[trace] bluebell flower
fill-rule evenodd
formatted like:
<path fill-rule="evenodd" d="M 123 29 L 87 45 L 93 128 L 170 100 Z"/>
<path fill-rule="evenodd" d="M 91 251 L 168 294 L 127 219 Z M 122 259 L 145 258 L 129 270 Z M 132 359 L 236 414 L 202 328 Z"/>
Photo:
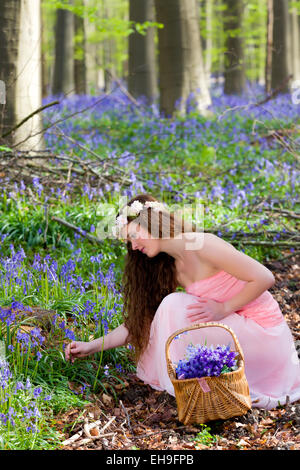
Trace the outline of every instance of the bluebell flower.
<path fill-rule="evenodd" d="M 74 341 L 76 340 L 75 335 L 73 331 L 67 328 L 65 328 L 65 336 L 69 339 L 70 339 Z"/>
<path fill-rule="evenodd" d="M 186 349 L 185 359 L 177 361 L 176 368 L 177 377 L 183 379 L 211 376 L 217 376 L 236 367 L 236 362 L 235 357 L 238 353 L 235 351 L 230 351 L 230 346 L 218 346 L 214 349 L 211 345 L 210 349 L 206 346 L 194 346 L 191 342 Z"/>
<path fill-rule="evenodd" d="M 36 398 L 42 393 L 42 389 L 41 387 L 37 387 L 33 390 L 33 394 L 34 398 Z"/>

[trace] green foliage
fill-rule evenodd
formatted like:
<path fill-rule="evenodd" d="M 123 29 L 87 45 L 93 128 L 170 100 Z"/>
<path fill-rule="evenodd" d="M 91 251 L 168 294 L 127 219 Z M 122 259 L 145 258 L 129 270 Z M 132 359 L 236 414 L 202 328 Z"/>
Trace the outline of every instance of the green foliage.
<path fill-rule="evenodd" d="M 222 67 L 223 56 L 226 51 L 225 45 L 227 37 L 242 37 L 244 44 L 244 50 L 246 65 L 246 75 L 249 80 L 257 80 L 264 74 L 265 60 L 266 30 L 267 10 L 265 1 L 257 0 L 251 0 L 244 3 L 243 17 L 241 26 L 235 29 L 232 29 L 225 32 L 224 27 L 224 13 L 227 9 L 226 4 L 214 4 L 212 13 L 211 24 L 207 23 L 207 11 L 202 7 L 200 17 L 200 32 L 204 40 L 211 38 L 212 42 L 212 46 L 208 51 L 205 47 L 203 53 L 205 58 L 210 54 L 212 61 L 212 73 L 219 72 Z M 294 2 L 299 4 L 300 2 Z"/>
<path fill-rule="evenodd" d="M 148 28 L 163 28 L 162 24 L 154 21 L 136 22 L 128 20 L 128 11 L 129 9 L 128 0 L 116 0 L 107 2 L 103 1 L 93 0 L 84 5 L 82 0 L 75 0 L 71 2 L 67 0 L 43 0 L 43 14 L 45 18 L 44 24 L 49 23 L 45 35 L 46 36 L 43 48 L 50 64 L 53 60 L 54 41 L 53 32 L 55 20 L 55 13 L 57 9 L 62 9 L 67 10 L 79 17 L 84 18 L 90 23 L 94 24 L 94 32 L 90 32 L 84 37 L 88 43 L 100 45 L 98 63 L 102 65 L 103 61 L 102 55 L 105 41 L 111 41 L 110 50 L 111 52 L 110 63 L 106 57 L 105 67 L 108 68 L 112 67 L 117 71 L 118 75 L 122 75 L 122 65 L 128 58 L 128 49 L 126 40 L 130 34 L 137 32 L 142 35 L 146 34 Z M 74 57 L 78 60 L 82 59 L 84 54 L 82 36 L 80 34 L 75 36 L 74 41 L 75 48 Z"/>
<path fill-rule="evenodd" d="M 201 429 L 194 438 L 190 439 L 197 444 L 201 444 L 206 446 L 210 446 L 214 444 L 217 440 L 217 436 L 210 434 L 211 428 L 209 427 L 205 424 L 200 424 Z"/>
<path fill-rule="evenodd" d="M 112 284 L 119 289 L 124 266 L 126 247 L 122 244 L 112 244 L 110 240 L 103 240 L 101 245 L 93 245 L 82 236 L 76 237 L 73 231 L 53 221 L 50 216 L 56 215 L 93 234 L 91 226 L 96 226 L 103 214 L 98 210 L 100 202 L 112 204 L 117 209 L 121 189 L 110 186 L 102 197 L 97 193 L 91 198 L 87 188 L 67 189 L 65 195 L 38 190 L 35 186 L 21 190 L 17 184 L 0 195 L 0 235 L 6 236 L 0 247 L 1 258 L 11 257 L 12 247 L 26 250 L 26 256 L 7 284 L 2 282 L 0 289 L 1 305 L 10 305 L 13 299 L 21 301 L 26 305 L 38 306 L 55 310 L 57 318 L 45 332 L 47 343 L 37 351 L 43 354 L 38 362 L 32 347 L 23 358 L 17 346 L 13 352 L 8 348 L 14 346 L 18 329 L 24 325 L 22 318 L 11 328 L 1 328 L 0 338 L 6 342 L 6 354 L 16 378 L 29 377 L 37 385 L 52 393 L 52 398 L 44 409 L 43 433 L 34 442 L 34 448 L 48 448 L 57 445 L 57 433 L 54 436 L 55 416 L 71 407 L 83 407 L 93 391 L 111 393 L 117 402 L 113 384 L 122 383 L 123 377 L 118 370 L 118 364 L 125 370 L 134 372 L 135 368 L 130 359 L 128 348 L 123 347 L 97 353 L 91 358 L 77 359 L 73 364 L 65 362 L 63 345 L 67 342 L 62 322 L 74 333 L 76 339 L 85 341 L 103 336 L 105 325 L 110 331 L 122 322 L 122 298 L 104 282 L 103 277 L 95 278 L 99 270 L 105 275 L 113 264 Z M 271 201 L 284 201 L 286 209 L 290 203 L 287 195 L 298 189 L 293 184 L 294 174 L 294 156 L 282 152 L 281 147 L 266 148 L 250 143 L 248 137 L 253 135 L 253 119 L 250 115 L 224 115 L 220 121 L 218 112 L 208 120 L 192 109 L 185 117 L 170 120 L 158 117 L 148 112 L 132 111 L 131 103 L 123 105 L 120 99 L 120 109 L 107 108 L 101 111 L 89 110 L 87 117 L 82 114 L 68 119 L 68 135 L 88 146 L 95 129 L 101 134 L 101 143 L 93 145 L 93 151 L 100 155 L 115 158 L 116 164 L 145 184 L 145 190 L 167 203 L 174 204 L 174 194 L 182 197 L 179 207 L 187 200 L 202 202 L 205 206 L 205 232 L 224 224 L 225 230 L 220 236 L 231 243 L 231 235 L 226 230 L 233 233 L 243 230 L 248 233 L 267 230 L 260 220 L 267 215 L 254 211 L 245 219 L 244 199 L 237 194 L 244 193 L 249 204 L 261 195 L 268 195 Z M 68 262 L 74 266 L 70 278 L 64 283 L 61 276 L 56 281 L 46 275 L 49 264 L 45 263 L 40 271 L 35 272 L 31 265 L 37 253 L 43 259 L 48 255 L 60 274 Z M 278 247 L 247 246 L 240 242 L 236 247 L 261 262 L 280 253 Z M 255 130 L 258 136 L 265 133 L 266 128 L 287 128 L 298 123 L 287 124 L 278 121 L 256 122 Z M 217 439 L 204 424 L 194 440 L 210 447 Z M 269 221 L 268 230 L 294 230 L 294 221 L 275 218 Z M 15 441 L 11 432 L 0 444 L 4 448 L 21 448 L 28 445 L 22 437 Z M 52 145 L 52 153 L 61 154 L 70 152 L 63 140 L 57 139 Z M 83 290 L 71 288 L 73 280 L 79 276 L 84 283 L 91 281 Z M 0 267 L 0 278 L 4 280 L 8 270 L 4 263 Z M 93 311 L 85 311 L 88 300 L 96 305 Z M 104 256 L 97 265 L 90 259 L 100 254 Z M 77 158 L 85 158 L 84 151 L 76 148 Z M 158 174 L 162 187 L 152 186 Z M 125 153 L 131 157 L 125 164 L 122 160 Z M 62 112 L 62 118 L 70 112 L 66 106 Z M 46 225 L 45 203 L 49 211 Z M 52 118 L 53 110 L 49 110 L 48 118 Z M 245 133 L 245 139 L 235 138 Z M 132 191 L 140 190 L 132 184 Z"/>

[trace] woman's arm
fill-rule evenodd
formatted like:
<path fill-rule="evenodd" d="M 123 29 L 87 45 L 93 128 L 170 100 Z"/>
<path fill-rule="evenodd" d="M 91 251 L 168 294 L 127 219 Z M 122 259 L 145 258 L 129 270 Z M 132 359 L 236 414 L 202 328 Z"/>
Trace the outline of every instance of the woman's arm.
<path fill-rule="evenodd" d="M 98 338 L 90 342 L 92 350 L 92 354 L 102 350 L 112 349 L 113 348 L 126 345 L 129 341 L 129 334 L 128 330 L 123 323 L 103 337 Z"/>
<path fill-rule="evenodd" d="M 258 297 L 265 291 L 274 284 L 274 282 L 270 282 L 248 281 L 248 282 L 239 293 L 227 301 L 223 302 L 224 308 L 224 312 L 226 316 L 238 310 L 242 307 Z"/>
<path fill-rule="evenodd" d="M 239 309 L 250 302 L 255 299 L 274 284 L 275 279 L 271 271 L 259 262 L 247 255 L 238 251 L 229 243 L 212 234 L 206 233 L 204 235 L 202 248 L 198 252 L 201 260 L 229 273 L 239 279 L 247 282 L 241 291 L 229 300 L 223 303 L 224 307 L 224 313 L 227 315 Z"/>
<path fill-rule="evenodd" d="M 68 344 L 65 350 L 65 356 L 66 360 L 72 359 L 70 360 L 74 363 L 74 359 L 88 356 L 102 350 L 110 349 L 127 344 L 129 341 L 129 333 L 127 329 L 123 323 L 116 328 L 104 336 L 91 341 L 90 342 L 74 341 Z"/>

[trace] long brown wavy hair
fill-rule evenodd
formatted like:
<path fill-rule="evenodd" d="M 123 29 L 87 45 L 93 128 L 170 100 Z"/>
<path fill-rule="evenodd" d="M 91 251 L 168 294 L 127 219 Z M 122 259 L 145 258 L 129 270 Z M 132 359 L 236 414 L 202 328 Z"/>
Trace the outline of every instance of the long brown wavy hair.
<path fill-rule="evenodd" d="M 151 258 L 137 250 L 132 250 L 131 242 L 127 240 L 127 251 L 122 279 L 123 311 L 124 324 L 129 332 L 129 342 L 134 348 L 134 359 L 137 364 L 141 355 L 145 350 L 148 344 L 151 324 L 157 309 L 163 298 L 176 290 L 178 284 L 174 258 L 165 252 L 161 252 Z M 172 238 L 180 233 L 198 231 L 196 225 L 174 215 L 174 213 L 164 209 L 157 212 L 145 207 L 138 215 L 138 224 L 148 231 L 148 233 L 157 238 L 165 238 L 165 234 Z M 135 200 L 143 204 L 147 201 L 159 201 L 150 194 L 139 194 L 130 200 L 126 206 L 130 206 Z M 136 220 L 137 216 L 127 216 L 128 223 Z M 117 215 L 122 213 L 124 206 Z"/>

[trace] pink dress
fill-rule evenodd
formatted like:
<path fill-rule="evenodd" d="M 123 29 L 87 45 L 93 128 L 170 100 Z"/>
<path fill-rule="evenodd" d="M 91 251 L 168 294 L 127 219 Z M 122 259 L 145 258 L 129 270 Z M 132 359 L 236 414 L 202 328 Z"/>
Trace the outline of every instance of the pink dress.
<path fill-rule="evenodd" d="M 277 302 L 269 291 L 264 291 L 259 297 L 223 319 L 219 322 L 228 326 L 235 332 L 244 354 L 245 362 L 245 373 L 249 386 L 252 407 L 271 409 L 285 404 L 288 396 L 291 403 L 300 399 L 300 364 L 292 335 Z M 165 346 L 168 337 L 177 330 L 194 324 L 185 315 L 191 311 L 186 309 L 187 305 L 195 304 L 196 297 L 202 297 L 224 302 L 234 296 L 242 289 L 246 282 L 238 279 L 223 270 L 215 275 L 193 283 L 186 288 L 186 292 L 175 292 L 168 295 L 161 302 L 156 312 L 151 325 L 149 342 L 137 365 L 137 376 L 156 390 L 165 390 L 175 397 L 174 388 L 168 374 L 166 365 Z M 169 350 L 172 364 L 184 358 L 186 348 L 189 343 L 210 345 L 214 346 L 231 343 L 232 349 L 236 349 L 231 334 L 223 328 L 217 327 L 209 327 L 186 332 L 171 342 Z"/>

